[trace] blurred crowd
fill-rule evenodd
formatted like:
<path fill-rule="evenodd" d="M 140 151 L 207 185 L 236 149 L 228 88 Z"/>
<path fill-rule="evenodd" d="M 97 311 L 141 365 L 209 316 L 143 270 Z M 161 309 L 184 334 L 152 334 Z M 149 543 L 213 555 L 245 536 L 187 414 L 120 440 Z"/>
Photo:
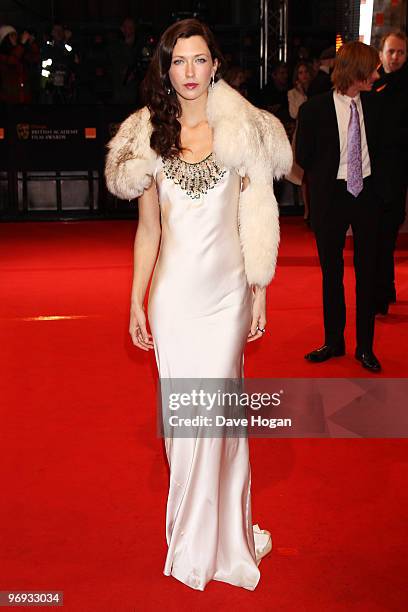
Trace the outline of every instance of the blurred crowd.
<path fill-rule="evenodd" d="M 76 38 L 71 29 L 62 23 L 54 23 L 51 29 L 39 39 L 36 33 L 28 31 L 18 32 L 12 25 L 0 25 L 0 101 L 4 104 L 27 104 L 31 103 L 50 104 L 94 104 L 102 103 L 125 104 L 137 104 L 139 85 L 151 56 L 155 41 L 154 37 L 138 35 L 135 20 L 128 16 L 123 21 L 118 32 L 97 32 L 85 41 Z"/>
<path fill-rule="evenodd" d="M 77 37 L 68 26 L 62 23 L 54 23 L 48 32 L 41 36 L 33 31 L 18 31 L 11 25 L 0 25 L 0 101 L 4 104 L 94 104 L 103 103 L 139 105 L 139 88 L 157 41 L 155 35 L 142 33 L 133 18 L 126 17 L 117 31 L 98 31 L 87 37 Z M 237 64 L 233 55 L 226 55 L 227 65 L 223 67 L 223 77 L 235 88 L 252 102 L 273 112 L 284 122 L 289 132 L 293 127 L 298 108 L 309 92 L 323 90 L 330 80 L 328 73 L 333 64 L 335 52 L 334 48 L 327 50 L 318 57 L 312 57 L 310 50 L 294 39 L 292 47 L 292 61 L 288 64 L 280 62 L 274 65 L 267 86 L 260 92 L 258 74 Z"/>
<path fill-rule="evenodd" d="M 49 31 L 41 36 L 32 31 L 18 31 L 11 25 L 0 25 L 0 101 L 7 104 L 24 104 L 31 103 L 60 104 L 77 103 L 82 104 L 105 103 L 138 105 L 139 100 L 139 88 L 157 41 L 155 35 L 141 33 L 134 19 L 126 16 L 118 30 L 96 32 L 84 40 L 76 37 L 68 26 L 58 22 L 53 24 Z M 227 65 L 223 67 L 223 78 L 253 103 L 274 113 L 284 124 L 289 134 L 293 135 L 299 108 L 306 99 L 332 89 L 331 75 L 336 54 L 335 46 L 325 49 L 316 56 L 296 37 L 291 44 L 291 59 L 289 63 L 279 61 L 272 66 L 267 85 L 260 91 L 258 74 L 252 70 L 239 66 L 232 55 L 226 54 Z"/>

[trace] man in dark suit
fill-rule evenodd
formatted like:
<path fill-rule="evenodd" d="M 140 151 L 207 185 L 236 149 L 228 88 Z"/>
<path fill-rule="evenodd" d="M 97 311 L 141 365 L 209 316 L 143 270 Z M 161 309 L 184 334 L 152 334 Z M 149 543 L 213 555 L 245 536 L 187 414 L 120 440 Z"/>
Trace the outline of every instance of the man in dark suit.
<path fill-rule="evenodd" d="M 380 105 L 379 138 L 381 144 L 378 162 L 378 193 L 381 198 L 381 216 L 379 240 L 377 255 L 377 267 L 375 301 L 376 313 L 386 315 L 390 304 L 396 302 L 396 295 L 394 265 L 394 252 L 399 229 L 405 218 L 405 205 L 408 182 L 408 85 L 407 38 L 404 32 L 396 31 L 387 33 L 382 39 L 380 45 L 380 58 L 383 64 L 379 71 L 381 77 L 374 85 L 373 89 Z"/>
<path fill-rule="evenodd" d="M 336 50 L 334 46 L 322 51 L 320 58 L 320 66 L 316 75 L 312 80 L 308 88 L 308 98 L 330 91 L 332 87 L 331 79 L 330 75 L 333 68 L 336 55 Z"/>
<path fill-rule="evenodd" d="M 345 44 L 338 52 L 332 77 L 334 90 L 308 100 L 300 109 L 296 146 L 296 161 L 306 171 L 310 192 L 311 222 L 315 235 L 323 278 L 323 298 L 325 341 L 323 346 L 308 353 L 305 358 L 312 362 L 323 362 L 330 358 L 345 354 L 344 333 L 346 318 L 343 278 L 344 263 L 343 254 L 347 230 L 351 224 L 354 240 L 354 263 L 356 279 L 356 328 L 357 344 L 355 356 L 370 371 L 379 371 L 381 366 L 373 351 L 374 324 L 375 320 L 374 307 L 375 263 L 379 217 L 379 203 L 375 195 L 374 182 L 377 150 L 376 135 L 377 106 L 374 97 L 363 93 L 371 91 L 373 83 L 378 77 L 377 67 L 379 62 L 378 51 L 358 41 Z"/>

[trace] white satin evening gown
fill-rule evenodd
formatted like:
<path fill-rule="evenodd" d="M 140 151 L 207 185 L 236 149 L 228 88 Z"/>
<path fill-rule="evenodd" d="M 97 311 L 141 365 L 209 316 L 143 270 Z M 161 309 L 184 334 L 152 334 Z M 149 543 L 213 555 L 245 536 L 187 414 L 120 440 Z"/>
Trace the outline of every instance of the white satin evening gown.
<path fill-rule="evenodd" d="M 212 155 L 196 165 L 177 160 L 176 168 L 170 167 L 160 158 L 155 174 L 161 211 L 162 239 L 149 294 L 148 315 L 160 378 L 240 378 L 243 373 L 243 352 L 251 322 L 252 292 L 246 279 L 238 231 L 238 208 L 241 180 L 236 172 L 214 166 L 215 159 Z M 166 536 L 168 548 L 164 571 L 194 589 L 203 590 L 210 580 L 222 581 L 251 590 L 255 590 L 260 578 L 259 561 L 272 547 L 270 534 L 251 522 L 251 475 L 248 441 L 246 437 L 190 438 L 164 437 L 170 472 L 166 519 Z M 208 184 L 203 188 L 198 177 L 192 191 L 183 183 L 184 173 L 191 180 L 192 175 L 203 176 Z"/>

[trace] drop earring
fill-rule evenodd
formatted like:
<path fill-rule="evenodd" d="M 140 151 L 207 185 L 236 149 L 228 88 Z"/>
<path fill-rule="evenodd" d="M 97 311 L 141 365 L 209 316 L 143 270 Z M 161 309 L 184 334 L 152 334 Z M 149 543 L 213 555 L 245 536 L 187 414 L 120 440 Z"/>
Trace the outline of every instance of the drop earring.
<path fill-rule="evenodd" d="M 171 91 L 170 87 L 169 89 L 168 87 L 166 90 L 167 95 L 170 95 Z"/>
<path fill-rule="evenodd" d="M 213 90 L 215 82 L 215 78 L 214 73 L 212 73 L 211 82 L 211 87 Z"/>

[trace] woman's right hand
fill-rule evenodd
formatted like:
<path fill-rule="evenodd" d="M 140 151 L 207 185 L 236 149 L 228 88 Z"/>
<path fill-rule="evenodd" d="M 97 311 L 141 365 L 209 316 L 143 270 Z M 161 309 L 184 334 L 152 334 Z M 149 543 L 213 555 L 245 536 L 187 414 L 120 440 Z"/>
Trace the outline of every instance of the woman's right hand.
<path fill-rule="evenodd" d="M 143 350 L 147 351 L 150 349 L 154 348 L 154 346 L 151 334 L 148 334 L 146 324 L 146 316 L 143 307 L 131 304 L 129 331 L 134 345 Z"/>

